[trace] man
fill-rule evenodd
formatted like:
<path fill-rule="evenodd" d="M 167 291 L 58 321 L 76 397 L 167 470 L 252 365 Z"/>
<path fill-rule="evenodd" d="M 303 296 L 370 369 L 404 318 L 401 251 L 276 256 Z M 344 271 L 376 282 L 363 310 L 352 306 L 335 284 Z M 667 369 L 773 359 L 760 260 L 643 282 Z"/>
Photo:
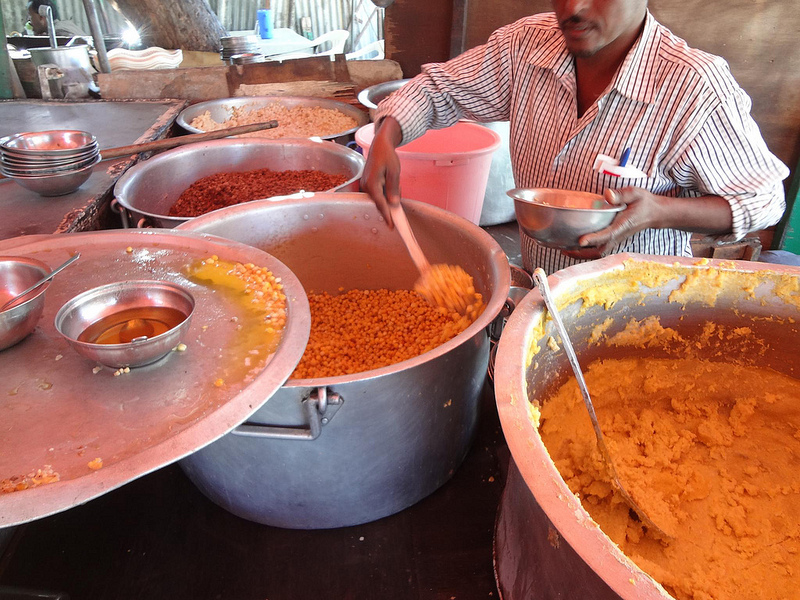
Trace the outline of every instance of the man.
<path fill-rule="evenodd" d="M 35 35 L 48 35 L 48 24 L 46 14 L 40 14 L 39 8 L 43 6 L 47 6 L 51 7 L 54 24 L 55 35 L 67 37 L 82 36 L 87 35 L 75 23 L 69 20 L 60 20 L 58 11 L 53 0 L 29 0 L 27 7 L 32 28 Z"/>
<path fill-rule="evenodd" d="M 522 232 L 523 262 L 527 270 L 541 266 L 549 273 L 583 260 L 621 251 L 690 256 L 691 231 L 740 239 L 747 233 L 776 224 L 785 209 L 782 182 L 789 170 L 769 152 L 750 113 L 750 99 L 733 79 L 724 60 L 689 47 L 650 15 L 646 0 L 552 0 L 554 13 L 533 15 L 495 31 L 487 42 L 444 64 L 424 64 L 422 73 L 380 104 L 376 117 L 377 129 L 361 182 L 391 226 L 386 203 L 399 201 L 399 160 L 394 148 L 423 134 L 427 129 L 451 126 L 461 117 L 484 122 L 510 120 L 510 153 L 517 187 L 570 189 L 604 194 L 610 202 L 628 205 L 607 229 L 580 238 L 581 251 L 566 253 L 542 247 Z M 630 148 L 626 177 L 616 177 L 596 168 L 598 156 L 620 157 Z"/>

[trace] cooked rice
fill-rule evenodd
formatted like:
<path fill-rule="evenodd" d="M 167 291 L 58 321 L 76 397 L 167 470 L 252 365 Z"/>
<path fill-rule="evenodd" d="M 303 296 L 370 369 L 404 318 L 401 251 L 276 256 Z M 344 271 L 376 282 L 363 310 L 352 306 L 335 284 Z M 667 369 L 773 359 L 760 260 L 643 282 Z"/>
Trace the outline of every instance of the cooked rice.
<path fill-rule="evenodd" d="M 355 119 L 337 110 L 318 107 L 298 106 L 290 108 L 278 102 L 274 102 L 264 107 L 256 108 L 252 105 L 239 107 L 231 107 L 232 116 L 220 124 L 212 119 L 208 110 L 191 121 L 190 125 L 205 132 L 218 130 L 242 125 L 266 122 L 272 120 L 278 121 L 278 127 L 245 134 L 238 137 L 283 138 L 293 137 L 332 136 L 356 128 L 358 124 Z"/>

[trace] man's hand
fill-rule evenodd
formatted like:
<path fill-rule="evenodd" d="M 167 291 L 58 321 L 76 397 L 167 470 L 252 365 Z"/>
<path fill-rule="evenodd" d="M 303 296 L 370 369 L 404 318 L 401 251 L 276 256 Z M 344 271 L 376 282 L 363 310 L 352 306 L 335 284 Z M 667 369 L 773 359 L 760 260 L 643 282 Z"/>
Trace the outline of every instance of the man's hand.
<path fill-rule="evenodd" d="M 658 196 L 640 188 L 628 187 L 615 190 L 606 189 L 604 196 L 609 203 L 616 205 L 626 205 L 625 209 L 618 213 L 611 225 L 597 232 L 582 236 L 578 241 L 583 249 L 574 251 L 564 251 L 565 255 L 579 259 L 595 259 L 604 256 L 618 243 L 643 229 L 652 228 L 670 228 L 693 232 L 712 234 L 721 234 L 730 233 L 732 226 L 732 213 L 728 201 L 718 196 L 706 196 L 695 198 L 681 198 Z"/>
<path fill-rule="evenodd" d="M 394 227 L 387 204 L 398 204 L 400 200 L 399 178 L 400 174 L 400 162 L 396 150 L 402 141 L 402 131 L 398 122 L 393 117 L 384 117 L 375 135 L 369 151 L 361 181 L 361 189 L 370 195 L 375 204 L 390 228 Z"/>

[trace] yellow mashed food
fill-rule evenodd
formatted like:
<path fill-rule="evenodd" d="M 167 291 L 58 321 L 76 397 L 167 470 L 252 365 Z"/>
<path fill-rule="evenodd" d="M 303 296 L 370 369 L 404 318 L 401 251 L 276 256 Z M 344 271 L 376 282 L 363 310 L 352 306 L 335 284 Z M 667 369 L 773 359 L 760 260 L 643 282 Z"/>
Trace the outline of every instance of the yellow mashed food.
<path fill-rule="evenodd" d="M 594 519 L 624 553 L 680 600 L 786 599 L 800 596 L 800 381 L 765 368 L 690 358 L 632 358 L 597 360 L 585 369 L 585 376 L 607 442 L 623 484 L 652 519 L 673 537 L 667 544 L 647 534 L 609 483 L 589 419 L 575 380 L 571 379 L 542 404 L 541 436 L 565 481 Z"/>

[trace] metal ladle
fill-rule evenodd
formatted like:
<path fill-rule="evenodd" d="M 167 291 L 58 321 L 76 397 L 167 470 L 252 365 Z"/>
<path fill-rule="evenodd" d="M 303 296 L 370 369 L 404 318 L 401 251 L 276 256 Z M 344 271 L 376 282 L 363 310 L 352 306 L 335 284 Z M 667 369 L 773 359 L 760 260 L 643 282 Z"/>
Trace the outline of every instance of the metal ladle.
<path fill-rule="evenodd" d="M 552 296 L 547 279 L 547 275 L 543 269 L 537 267 L 533 274 L 550 315 L 562 341 L 563 346 L 575 376 L 592 423 L 598 446 L 613 484 L 626 503 L 638 516 L 645 525 L 663 539 L 668 541 L 671 537 L 652 521 L 625 489 L 619 478 L 610 453 L 605 443 L 603 434 L 598 421 L 581 368 L 567 332 Z"/>
<path fill-rule="evenodd" d="M 19 300 L 51 279 L 58 273 L 80 257 L 80 253 L 76 253 L 61 265 L 57 267 L 46 276 L 24 291 L 5 303 L 0 308 L 0 312 L 3 312 L 13 305 Z"/>

